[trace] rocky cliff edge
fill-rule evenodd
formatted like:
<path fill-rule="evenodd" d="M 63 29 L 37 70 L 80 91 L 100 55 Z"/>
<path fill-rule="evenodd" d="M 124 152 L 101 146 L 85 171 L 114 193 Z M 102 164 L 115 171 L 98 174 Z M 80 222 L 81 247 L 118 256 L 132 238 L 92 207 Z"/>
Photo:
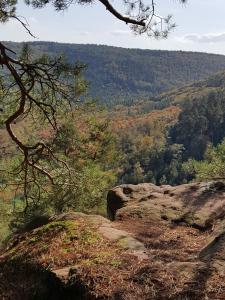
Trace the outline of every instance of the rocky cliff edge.
<path fill-rule="evenodd" d="M 2 252 L 0 258 L 0 299 L 20 300 L 33 299 L 130 299 L 134 300 L 145 299 L 178 299 L 182 300 L 225 299 L 225 184 L 221 182 L 187 184 L 175 187 L 169 186 L 156 186 L 152 184 L 126 185 L 118 186 L 109 191 L 107 201 L 109 220 L 100 216 L 94 216 L 77 213 L 68 213 L 53 218 L 46 224 L 29 232 L 14 237 Z"/>

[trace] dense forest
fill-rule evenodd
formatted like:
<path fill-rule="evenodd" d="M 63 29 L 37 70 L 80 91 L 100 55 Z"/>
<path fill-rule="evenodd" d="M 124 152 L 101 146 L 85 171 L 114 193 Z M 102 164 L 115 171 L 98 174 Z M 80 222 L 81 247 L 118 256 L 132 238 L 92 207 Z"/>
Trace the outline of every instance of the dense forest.
<path fill-rule="evenodd" d="M 8 170 L 1 173 L 0 183 L 1 187 L 0 196 L 0 204 L 2 217 L 1 234 L 3 239 L 10 231 L 26 230 L 27 226 L 32 226 L 33 218 L 42 220 L 53 214 L 58 214 L 72 209 L 85 212 L 96 212 L 105 215 L 105 199 L 107 190 L 116 184 L 150 182 L 158 185 L 165 184 L 177 185 L 200 179 L 224 178 L 225 98 L 224 84 L 225 80 L 225 72 L 219 73 L 204 80 L 158 95 L 152 100 L 140 100 L 134 90 L 133 96 L 136 101 L 118 105 L 117 101 L 111 102 L 113 110 L 96 104 L 95 98 L 91 100 L 86 84 L 84 73 L 79 74 L 83 68 L 80 64 L 76 69 L 76 101 L 69 105 L 66 101 L 56 100 L 53 96 L 49 103 L 56 105 L 58 113 L 54 118 L 58 125 L 55 129 L 51 127 L 50 110 L 44 110 L 44 116 L 48 118 L 43 121 L 42 109 L 31 109 L 32 114 L 19 118 L 13 125 L 17 137 L 22 143 L 30 145 L 38 139 L 46 146 L 47 152 L 31 152 L 33 162 L 39 161 L 40 166 L 46 170 L 49 177 L 54 176 L 55 180 L 54 185 L 49 184 L 48 179 L 37 173 L 31 168 L 26 169 L 25 177 L 29 179 L 26 187 L 27 199 L 22 188 L 24 184 L 23 156 L 9 138 L 4 127 L 5 120 L 10 113 L 13 107 L 5 104 L 0 119 L 1 123 L 0 135 L 2 143 L 1 147 L 0 166 L 2 170 Z M 187 64 L 187 56 L 193 61 L 201 56 L 207 59 L 222 60 L 222 56 L 173 52 L 147 52 L 152 54 L 161 56 L 165 58 L 169 55 L 177 55 L 177 60 L 182 57 Z M 212 72 L 209 62 L 206 66 L 201 63 L 201 67 L 194 73 L 205 77 L 207 72 Z M 8 98 L 18 95 L 13 91 L 1 89 L 3 105 Z M 29 46 L 25 45 L 22 50 L 21 55 L 22 59 L 30 59 Z M 100 46 L 92 46 L 96 49 L 118 51 L 129 51 L 127 50 Z M 54 43 L 35 44 L 55 47 Z M 189 64 L 190 70 L 197 68 L 197 64 Z M 41 63 L 46 64 L 46 53 L 41 59 Z M 35 58 L 40 49 L 35 45 Z M 161 70 L 162 63 L 153 71 Z M 143 50 L 128 50 L 135 53 Z M 116 57 L 112 56 L 111 62 L 116 61 Z M 37 93 L 31 97 L 40 97 Z M 116 82 L 109 80 L 112 84 Z M 24 215 L 24 206 L 26 211 Z"/>
<path fill-rule="evenodd" d="M 98 45 L 65 44 L 49 42 L 33 42 L 29 44 L 32 49 L 32 53 L 36 53 L 37 57 L 41 52 L 52 57 L 62 55 L 71 63 L 78 61 L 87 65 L 84 75 L 86 79 L 90 82 L 89 92 L 90 96 L 97 99 L 102 103 L 112 107 L 116 104 L 120 104 L 131 105 L 138 101 L 145 100 L 149 100 L 163 92 L 176 88 L 181 87 L 198 80 L 204 79 L 215 73 L 225 69 L 225 56 L 219 55 L 193 52 L 128 49 Z M 7 45 L 18 52 L 22 48 L 22 43 L 10 43 Z"/>
<path fill-rule="evenodd" d="M 110 17 L 128 27 L 133 34 L 157 40 L 167 39 L 177 26 L 172 14 L 166 9 L 176 4 L 145 0 L 23 0 L 2 0 L 0 4 L 0 24 L 9 23 L 9 27 L 5 26 L 5 36 L 13 38 L 12 31 L 19 25 L 36 42 L 22 42 L 0 41 L 0 63 L 2 71 L 0 77 L 0 299 L 17 300 L 33 299 L 42 300 L 81 299 L 85 300 L 180 299 L 224 299 L 225 289 L 225 114 L 225 55 L 197 52 L 130 49 L 103 45 L 77 44 L 37 41 L 33 29 L 46 31 L 41 38 L 46 39 L 52 29 L 51 40 L 74 38 L 65 26 L 72 16 L 66 13 L 65 23 L 55 22 L 50 7 L 61 14 L 70 9 L 76 22 L 69 25 L 75 34 L 82 28 L 88 27 L 87 43 L 99 37 L 100 44 L 110 32 Z M 208 23 L 208 31 L 182 36 L 179 31 L 168 48 L 177 49 L 179 41 L 183 40 L 182 49 L 192 49 L 198 43 L 198 49 L 222 53 L 223 49 L 215 46 L 224 41 L 224 34 L 208 33 L 214 28 Z M 199 5 L 190 7 L 188 21 L 196 16 L 199 23 Z M 26 19 L 27 7 L 44 12 L 37 16 L 33 13 Z M 204 13 L 211 16 L 212 7 L 204 3 Z M 188 0 L 179 0 L 176 5 L 185 7 Z M 190 22 L 186 22 L 183 33 L 190 32 Z M 14 38 L 19 41 L 22 34 L 18 31 Z M 106 18 L 100 17 L 102 7 L 106 13 Z M 130 40 L 127 35 L 127 42 L 118 44 L 127 46 Z M 106 43 L 114 44 L 114 38 Z"/>
<path fill-rule="evenodd" d="M 142 102 L 122 112 L 127 113 L 126 119 L 130 119 L 130 125 L 124 126 L 125 130 L 120 130 L 120 144 L 122 148 L 122 152 L 126 152 L 126 159 L 124 171 L 120 175 L 120 180 L 126 183 L 131 182 L 136 183 L 149 181 L 158 184 L 170 184 L 174 185 L 188 182 L 194 178 L 196 174 L 193 168 L 187 168 L 187 161 L 192 160 L 203 161 L 209 148 L 221 144 L 225 135 L 225 94 L 224 85 L 225 75 L 223 72 L 213 76 L 206 80 L 197 82 L 192 85 L 158 96 L 158 104 L 164 104 L 162 110 L 156 110 L 146 114 L 142 113 L 149 110 L 149 103 Z M 221 158 L 224 162 L 224 153 Z M 127 124 L 125 120 L 120 123 Z"/>

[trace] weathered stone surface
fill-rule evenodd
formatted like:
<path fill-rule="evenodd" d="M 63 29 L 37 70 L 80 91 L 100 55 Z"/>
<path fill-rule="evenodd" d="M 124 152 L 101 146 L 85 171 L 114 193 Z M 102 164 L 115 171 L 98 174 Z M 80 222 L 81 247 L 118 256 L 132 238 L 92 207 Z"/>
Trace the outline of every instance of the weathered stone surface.
<path fill-rule="evenodd" d="M 16 242 L 11 244 L 0 257 L 0 299 L 18 300 L 22 299 L 29 300 L 35 295 L 36 299 L 46 299 L 113 300 L 117 299 L 130 300 L 204 300 L 225 299 L 225 185 L 219 182 L 185 184 L 176 187 L 168 186 L 156 186 L 152 184 L 124 185 L 116 187 L 109 192 L 108 199 L 108 211 L 111 218 L 114 222 L 100 216 L 72 212 L 53 217 L 50 223 L 17 237 Z"/>
<path fill-rule="evenodd" d="M 225 216 L 225 184 L 221 182 L 211 182 L 207 183 L 200 183 L 186 184 L 174 187 L 170 186 L 156 186 L 152 184 L 124 185 L 118 186 L 109 191 L 107 200 L 108 206 L 108 213 L 110 219 L 124 220 L 128 218 L 137 218 L 137 217 L 160 221 L 161 220 L 194 226 L 203 229 L 207 229 L 211 227 L 219 220 Z"/>
<path fill-rule="evenodd" d="M 132 254 L 138 258 L 140 259 L 138 260 L 148 259 L 147 250 L 144 245 L 144 244 L 139 241 L 133 237 L 132 236 L 132 235 L 127 232 L 123 230 L 117 229 L 112 227 L 112 225 L 106 224 L 108 225 L 103 225 L 98 228 L 99 232 L 106 238 L 112 241 L 117 242 L 119 246 L 120 246 L 124 249 L 129 251 L 130 254 Z"/>
<path fill-rule="evenodd" d="M 150 259 L 158 259 L 160 264 L 167 257 L 164 267 L 173 276 L 180 277 L 179 285 L 183 282 L 185 288 L 172 299 L 225 299 L 225 184 L 222 182 L 210 182 L 206 183 L 198 183 L 186 184 L 174 187 L 170 186 L 155 186 L 151 184 L 127 185 L 118 186 L 111 190 L 108 195 L 108 212 L 110 218 L 119 222 L 127 229 L 132 227 L 131 231 L 136 232 L 136 236 L 142 241 L 146 241 L 146 245 Z M 219 291 L 215 297 L 211 291 L 213 285 Z M 139 223 L 143 224 L 141 229 L 137 229 Z M 184 228 L 182 234 L 179 234 L 180 228 Z M 136 228 L 130 225 L 136 223 Z M 190 250 L 194 245 L 195 251 Z M 147 224 L 152 227 L 150 230 Z M 198 288 L 199 293 L 195 292 Z M 196 230 L 190 232 L 187 230 Z M 181 256 L 178 251 L 183 254 Z"/>
<path fill-rule="evenodd" d="M 111 223 L 109 220 L 99 215 L 89 215 L 79 212 L 72 212 L 68 213 L 60 214 L 59 216 L 55 216 L 50 219 L 50 221 L 58 221 L 75 220 L 80 220 L 84 219 L 92 223 L 101 225 L 102 224 L 107 223 Z"/>

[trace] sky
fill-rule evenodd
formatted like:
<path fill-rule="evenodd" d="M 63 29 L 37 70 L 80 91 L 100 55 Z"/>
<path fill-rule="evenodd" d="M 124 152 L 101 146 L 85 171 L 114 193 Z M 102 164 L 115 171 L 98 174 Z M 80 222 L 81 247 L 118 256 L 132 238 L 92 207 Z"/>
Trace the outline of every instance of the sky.
<path fill-rule="evenodd" d="M 188 0 L 187 4 L 180 4 L 178 0 L 155 0 L 156 4 L 157 13 L 162 16 L 172 14 L 177 26 L 166 40 L 157 40 L 144 36 L 135 36 L 127 25 L 113 17 L 104 7 L 103 5 L 96 0 L 94 4 L 90 5 L 82 5 L 75 4 L 71 5 L 69 9 L 63 12 L 56 12 L 50 4 L 46 8 L 40 9 L 34 9 L 25 5 L 22 0 L 19 0 L 17 14 L 25 18 L 28 23 L 30 29 L 36 38 L 29 36 L 17 21 L 11 21 L 1 26 L 1 40 L 14 41 L 53 41 L 67 43 L 96 44 L 112 45 L 127 48 L 158 49 L 194 51 L 225 54 L 225 0 Z M 125 12 L 123 6 L 119 4 L 122 0 L 112 0 L 112 4 Z"/>

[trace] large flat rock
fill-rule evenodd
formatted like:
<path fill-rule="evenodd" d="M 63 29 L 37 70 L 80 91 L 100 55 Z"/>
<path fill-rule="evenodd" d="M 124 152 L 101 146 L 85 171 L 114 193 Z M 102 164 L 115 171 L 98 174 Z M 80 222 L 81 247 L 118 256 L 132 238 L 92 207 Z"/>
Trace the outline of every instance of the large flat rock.
<path fill-rule="evenodd" d="M 217 221 L 223 219 L 225 215 L 225 184 L 221 182 L 211 182 L 207 183 L 195 183 L 182 185 L 173 187 L 167 185 L 157 186 L 147 183 L 135 185 L 129 185 L 131 184 L 117 186 L 109 191 L 107 201 L 109 218 L 113 220 L 123 220 L 131 218 L 144 218 L 150 220 L 165 220 L 176 223 L 181 223 L 192 226 L 198 227 L 201 229 L 208 229 L 214 226 Z"/>
<path fill-rule="evenodd" d="M 24 234 L 16 237 L 10 242 L 0 257 L 0 299 L 15 300 L 27 300 L 31 299 L 52 300 L 140 300 L 207 300 L 225 299 L 225 185 L 219 182 L 185 184 L 176 187 L 168 186 L 156 186 L 148 183 L 137 185 L 121 185 L 109 191 L 108 198 L 108 209 L 109 215 L 113 222 L 101 216 L 78 213 L 72 212 L 53 217 L 49 223 Z"/>

